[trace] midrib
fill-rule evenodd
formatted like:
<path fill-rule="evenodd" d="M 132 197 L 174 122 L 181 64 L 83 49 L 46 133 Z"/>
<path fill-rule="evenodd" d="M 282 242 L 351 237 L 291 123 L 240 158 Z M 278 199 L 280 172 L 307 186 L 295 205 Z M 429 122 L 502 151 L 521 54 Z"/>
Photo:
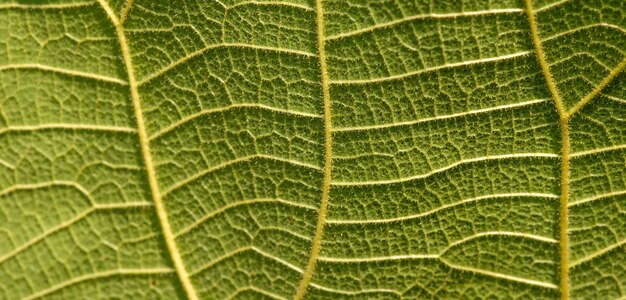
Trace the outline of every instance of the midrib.
<path fill-rule="evenodd" d="M 316 229 L 314 235 L 308 262 L 297 290 L 294 299 L 299 300 L 303 298 L 306 292 L 313 275 L 321 246 L 321 242 L 326 221 L 328 206 L 331 180 L 332 162 L 332 129 L 331 106 L 329 80 L 325 49 L 324 20 L 322 2 L 324 0 L 316 0 L 316 14 L 317 36 L 318 53 L 320 64 L 322 94 L 324 105 L 324 137 L 325 141 L 322 192 L 316 225 Z"/>
<path fill-rule="evenodd" d="M 192 284 L 175 241 L 174 235 L 165 208 L 157 180 L 144 119 L 141 107 L 139 92 L 128 44 L 124 31 L 123 22 L 119 20 L 109 5 L 103 0 L 97 0 L 102 7 L 115 27 L 116 32 L 128 77 L 128 83 L 133 105 L 140 145 L 152 197 L 154 202 L 157 215 L 165 242 L 179 279 L 188 299 L 194 300 L 198 299 L 194 286 Z M 130 9 L 130 5 L 125 5 L 122 21 Z"/>
<path fill-rule="evenodd" d="M 532 0 L 525 0 L 526 12 L 528 17 L 533 43 L 539 63 L 547 85 L 555 103 L 559 117 L 561 141 L 560 192 L 559 225 L 559 254 L 560 258 L 559 269 L 559 288 L 562 300 L 569 300 L 569 240 L 568 231 L 569 213 L 568 209 L 570 182 L 569 178 L 570 172 L 570 148 L 569 125 L 569 118 L 562 100 L 548 66 L 545 54 L 543 51 L 539 35 L 533 7 Z"/>

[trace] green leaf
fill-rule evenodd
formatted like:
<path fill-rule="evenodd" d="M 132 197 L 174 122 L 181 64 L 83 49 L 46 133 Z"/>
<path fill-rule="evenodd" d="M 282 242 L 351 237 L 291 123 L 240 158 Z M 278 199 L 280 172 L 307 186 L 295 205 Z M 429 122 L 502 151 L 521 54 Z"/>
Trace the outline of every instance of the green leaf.
<path fill-rule="evenodd" d="M 444 1 L 408 0 L 211 0 L 200 1 L 112 0 L 4 0 L 0 2 L 0 299 L 186 298 L 191 299 L 412 299 L 440 298 L 615 299 L 626 297 L 626 78 L 626 6 L 622 0 L 484 0 Z"/>

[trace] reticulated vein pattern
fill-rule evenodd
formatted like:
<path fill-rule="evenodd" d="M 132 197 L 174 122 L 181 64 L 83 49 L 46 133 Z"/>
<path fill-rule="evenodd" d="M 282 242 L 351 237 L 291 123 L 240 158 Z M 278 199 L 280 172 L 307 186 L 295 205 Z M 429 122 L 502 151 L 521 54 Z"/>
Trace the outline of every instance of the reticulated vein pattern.
<path fill-rule="evenodd" d="M 626 298 L 626 80 L 626 7 L 621 0 L 488 0 L 439 1 L 335 0 L 89 1 L 55 0 L 41 2 L 0 0 L 0 299 L 141 299 L 289 299 L 302 296 L 306 299 L 562 299 Z M 568 153 L 563 153 L 563 124 L 567 124 Z"/>

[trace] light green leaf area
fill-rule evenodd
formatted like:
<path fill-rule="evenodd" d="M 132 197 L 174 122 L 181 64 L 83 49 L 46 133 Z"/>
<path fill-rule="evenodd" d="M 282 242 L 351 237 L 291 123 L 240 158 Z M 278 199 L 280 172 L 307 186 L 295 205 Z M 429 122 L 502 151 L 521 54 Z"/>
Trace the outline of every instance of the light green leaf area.
<path fill-rule="evenodd" d="M 112 0 L 0 0 L 0 299 L 542 299 L 625 299 L 626 293 L 626 72 L 626 6 L 623 0 L 206 0 L 202 1 Z"/>

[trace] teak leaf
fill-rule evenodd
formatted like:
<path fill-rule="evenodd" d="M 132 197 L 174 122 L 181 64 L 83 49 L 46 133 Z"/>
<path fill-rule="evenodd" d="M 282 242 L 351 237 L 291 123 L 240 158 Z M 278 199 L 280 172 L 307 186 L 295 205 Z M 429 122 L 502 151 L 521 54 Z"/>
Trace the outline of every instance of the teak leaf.
<path fill-rule="evenodd" d="M 626 74 L 626 6 L 623 0 L 134 0 L 0 0 L 0 299 L 232 299 L 592 299 L 624 299 L 626 295 Z"/>

